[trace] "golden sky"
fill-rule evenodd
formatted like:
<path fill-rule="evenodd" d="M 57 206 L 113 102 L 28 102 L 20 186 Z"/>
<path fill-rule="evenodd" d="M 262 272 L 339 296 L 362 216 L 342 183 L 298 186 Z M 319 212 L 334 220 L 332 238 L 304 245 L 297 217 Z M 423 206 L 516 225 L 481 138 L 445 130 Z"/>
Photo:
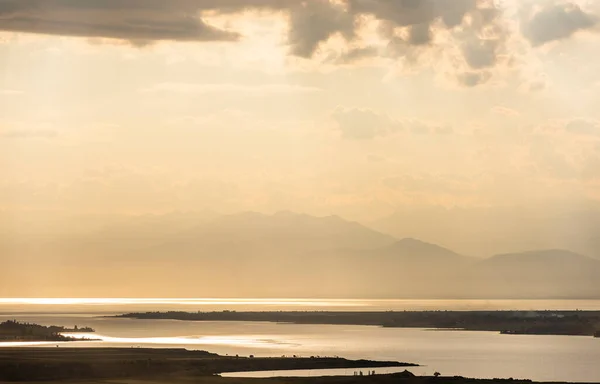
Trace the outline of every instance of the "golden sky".
<path fill-rule="evenodd" d="M 557 201 L 575 207 L 600 199 L 600 23 L 599 1 L 486 0 L 307 0 L 121 0 L 0 0 L 0 209 L 5 213 L 136 213 L 213 210 L 220 212 L 293 210 L 313 214 L 337 214 L 368 221 L 405 206 L 496 206 Z"/>

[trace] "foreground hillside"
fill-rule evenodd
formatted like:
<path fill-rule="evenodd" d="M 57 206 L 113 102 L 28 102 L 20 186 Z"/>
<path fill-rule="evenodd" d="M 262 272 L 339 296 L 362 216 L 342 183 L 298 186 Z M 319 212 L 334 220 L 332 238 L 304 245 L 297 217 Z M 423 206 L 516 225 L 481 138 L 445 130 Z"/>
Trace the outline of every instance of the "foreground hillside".
<path fill-rule="evenodd" d="M 532 383 L 531 380 L 507 379 L 482 380 L 459 377 L 436 377 L 416 376 L 407 370 L 396 374 L 385 375 L 279 378 L 252 379 L 242 378 L 226 378 L 213 374 L 228 371 L 251 371 L 287 369 L 312 369 L 342 367 L 355 368 L 359 371 L 363 368 L 372 368 L 384 366 L 399 366 L 403 363 L 364 361 L 355 361 L 333 358 L 278 358 L 272 359 L 224 357 L 205 352 L 167 349 L 86 349 L 47 348 L 45 349 L 0 349 L 0 381 L 21 382 L 53 382 L 135 384 L 186 384 L 193 383 L 220 384 L 407 384 L 509 384 Z"/>
<path fill-rule="evenodd" d="M 306 369 L 393 367 L 415 366 L 415 364 L 395 362 L 385 362 L 362 360 L 350 360 L 334 357 L 289 358 L 229 357 L 202 351 L 189 351 L 182 349 L 100 348 L 3 348 L 0 351 L 0 381 L 48 381 L 129 379 L 154 380 L 158 377 L 170 378 L 183 374 L 189 378 L 203 378 L 226 372 L 263 371 Z"/>

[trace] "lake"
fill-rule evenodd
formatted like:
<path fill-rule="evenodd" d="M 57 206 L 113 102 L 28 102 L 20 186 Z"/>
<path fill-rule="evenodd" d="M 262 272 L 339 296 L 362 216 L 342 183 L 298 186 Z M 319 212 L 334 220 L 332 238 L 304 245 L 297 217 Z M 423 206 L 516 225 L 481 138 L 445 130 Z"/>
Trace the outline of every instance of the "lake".
<path fill-rule="evenodd" d="M 45 325 L 90 326 L 96 329 L 97 333 L 89 335 L 102 341 L 67 343 L 60 347 L 141 347 L 202 349 L 222 354 L 266 356 L 299 355 L 339 356 L 354 359 L 393 360 L 423 364 L 423 368 L 408 368 L 416 374 L 431 374 L 437 370 L 444 375 L 458 375 L 481 378 L 508 377 L 533 379 L 539 381 L 565 381 L 600 382 L 600 339 L 589 337 L 558 336 L 504 335 L 494 332 L 481 332 L 371 327 L 367 326 L 311 325 L 244 322 L 187 322 L 172 320 L 142 320 L 97 317 L 104 314 L 143 310 L 220 310 L 224 309 L 247 310 L 425 310 L 486 310 L 497 309 L 510 310 L 569 309 L 600 310 L 600 301 L 567 301 L 395 300 L 299 300 L 135 299 L 54 300 L 44 299 L 0 299 L 0 320 L 13 319 L 38 323 Z M 352 370 L 336 370 L 330 374 L 353 374 Z M 38 343 L 38 345 L 55 347 L 56 343 Z M 324 372 L 309 371 L 302 374 L 316 375 Z M 273 375 L 272 371 L 255 375 Z"/>

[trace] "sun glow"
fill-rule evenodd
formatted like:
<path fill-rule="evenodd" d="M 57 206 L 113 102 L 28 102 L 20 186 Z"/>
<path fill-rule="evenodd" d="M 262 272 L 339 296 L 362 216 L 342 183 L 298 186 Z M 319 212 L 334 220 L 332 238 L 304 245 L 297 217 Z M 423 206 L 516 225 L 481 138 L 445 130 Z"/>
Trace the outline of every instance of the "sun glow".
<path fill-rule="evenodd" d="M 114 305 L 157 304 L 196 305 L 256 305 L 279 306 L 283 305 L 298 306 L 316 306 L 320 307 L 339 306 L 359 306 L 363 305 L 360 301 L 348 299 L 349 300 L 327 300 L 305 299 L 231 299 L 209 298 L 0 298 L 0 304 L 52 305 Z"/>

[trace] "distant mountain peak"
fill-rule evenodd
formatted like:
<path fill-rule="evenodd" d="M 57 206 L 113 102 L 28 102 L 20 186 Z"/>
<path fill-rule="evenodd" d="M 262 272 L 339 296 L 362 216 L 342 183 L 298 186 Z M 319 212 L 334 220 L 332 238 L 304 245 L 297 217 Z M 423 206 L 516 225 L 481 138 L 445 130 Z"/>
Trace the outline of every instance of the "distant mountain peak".
<path fill-rule="evenodd" d="M 190 249 L 199 248 L 208 244 L 219 243 L 225 245 L 229 243 L 242 244 L 251 244 L 255 248 L 267 248 L 271 249 L 275 247 L 291 254 L 306 250 L 328 250 L 340 248 L 374 249 L 392 244 L 396 239 L 355 222 L 346 220 L 338 216 L 314 216 L 287 210 L 269 214 L 250 212 L 222 216 L 212 221 L 198 226 L 183 236 L 191 241 Z"/>
<path fill-rule="evenodd" d="M 397 241 L 397 244 L 412 245 L 419 245 L 436 246 L 437 248 L 437 245 L 423 241 L 418 239 L 412 238 L 404 238 Z"/>
<path fill-rule="evenodd" d="M 473 261 L 470 257 L 461 255 L 451 250 L 438 245 L 429 243 L 413 238 L 404 238 L 387 247 L 383 248 L 380 252 L 387 257 L 391 257 L 395 259 L 410 263 L 464 263 Z"/>
<path fill-rule="evenodd" d="M 413 251 L 430 251 L 443 252 L 451 254 L 457 254 L 455 252 L 435 244 L 429 243 L 418 239 L 412 238 L 404 238 L 394 243 L 391 247 L 394 248 L 403 249 Z"/>

